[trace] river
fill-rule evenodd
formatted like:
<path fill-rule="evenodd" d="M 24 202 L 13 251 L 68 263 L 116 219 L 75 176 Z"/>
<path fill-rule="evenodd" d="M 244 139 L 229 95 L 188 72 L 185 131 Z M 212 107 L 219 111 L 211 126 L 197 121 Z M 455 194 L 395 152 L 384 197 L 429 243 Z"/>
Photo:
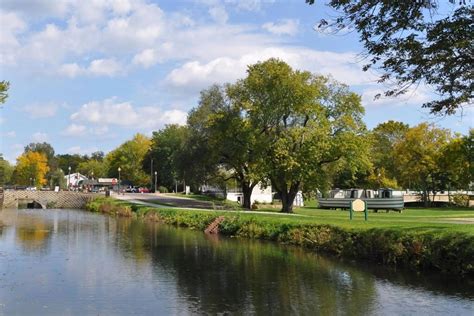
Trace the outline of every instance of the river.
<path fill-rule="evenodd" d="M 367 263 L 343 262 L 315 254 L 303 249 L 264 242 L 204 235 L 204 233 L 126 218 L 117 218 L 76 210 L 6 210 L 0 211 L 0 315 L 169 315 L 208 314 L 313 315 L 474 315 L 474 281 L 438 275 L 434 273 L 422 275 L 385 269 Z"/>

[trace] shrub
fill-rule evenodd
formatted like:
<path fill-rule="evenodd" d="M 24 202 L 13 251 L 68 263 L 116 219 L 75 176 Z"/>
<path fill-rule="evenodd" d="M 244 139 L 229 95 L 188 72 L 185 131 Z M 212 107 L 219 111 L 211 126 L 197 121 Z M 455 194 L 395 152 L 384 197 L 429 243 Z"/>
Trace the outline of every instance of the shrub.
<path fill-rule="evenodd" d="M 450 196 L 450 203 L 456 206 L 463 207 L 468 207 L 469 205 L 469 196 L 466 194 L 454 194 Z"/>
<path fill-rule="evenodd" d="M 162 193 L 168 193 L 169 191 L 167 188 L 163 186 L 159 186 L 158 189 L 159 192 Z"/>

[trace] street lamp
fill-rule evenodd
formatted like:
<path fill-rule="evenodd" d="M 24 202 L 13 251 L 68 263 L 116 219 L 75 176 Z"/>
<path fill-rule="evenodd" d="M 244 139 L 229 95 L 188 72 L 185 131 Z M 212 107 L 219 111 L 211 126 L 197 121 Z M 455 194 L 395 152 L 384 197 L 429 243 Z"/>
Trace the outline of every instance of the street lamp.
<path fill-rule="evenodd" d="M 69 166 L 68 169 L 68 190 L 70 190 L 71 183 L 70 180 L 71 166 Z"/>
<path fill-rule="evenodd" d="M 155 194 L 156 193 L 157 187 L 157 171 L 155 171 L 154 174 L 155 178 L 154 187 Z"/>
<path fill-rule="evenodd" d="M 120 175 L 121 169 L 122 168 L 118 167 L 118 178 L 119 176 L 118 181 L 118 192 L 120 195 L 120 185 L 121 179 Z"/>
<path fill-rule="evenodd" d="M 33 187 L 33 178 L 30 177 L 30 187 Z"/>

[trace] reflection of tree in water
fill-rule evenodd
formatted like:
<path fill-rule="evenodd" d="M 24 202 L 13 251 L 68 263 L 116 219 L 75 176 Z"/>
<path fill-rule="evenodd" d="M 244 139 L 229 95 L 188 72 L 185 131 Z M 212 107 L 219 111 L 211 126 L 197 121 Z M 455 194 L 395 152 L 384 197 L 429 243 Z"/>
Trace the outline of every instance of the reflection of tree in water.
<path fill-rule="evenodd" d="M 139 221 L 133 220 L 130 218 L 119 218 L 116 223 L 116 227 L 118 234 L 115 235 L 115 243 L 121 250 L 126 252 L 127 254 L 131 254 L 137 263 L 144 263 L 148 261 L 150 257 L 150 253 L 148 245 L 146 241 L 145 227 L 143 223 Z"/>
<path fill-rule="evenodd" d="M 47 251 L 50 245 L 51 235 L 50 231 L 51 227 L 44 222 L 40 221 L 36 221 L 30 225 L 26 226 L 20 226 L 16 228 L 16 242 L 22 246 L 23 250 L 27 251 L 33 251 L 42 252 Z"/>
<path fill-rule="evenodd" d="M 207 240 L 206 235 L 183 229 L 177 231 L 173 228 L 151 224 L 139 225 L 130 223 L 126 234 L 131 238 L 123 238 L 120 247 L 140 259 L 144 251 L 150 253 L 156 274 L 165 274 L 174 278 L 181 298 L 185 299 L 190 309 L 188 312 L 212 314 L 225 311 L 239 313 L 276 314 L 336 314 L 340 313 L 359 314 L 370 312 L 375 298 L 374 277 L 360 271 L 308 253 L 300 249 L 282 247 L 272 244 L 245 240 L 215 239 Z"/>
<path fill-rule="evenodd" d="M 375 265 L 368 264 L 364 265 L 360 265 L 358 268 L 372 274 L 378 279 L 387 281 L 396 286 L 414 288 L 414 289 L 418 288 L 423 291 L 429 291 L 435 294 L 458 296 L 466 298 L 474 299 L 474 278 L 472 275 L 460 276 L 444 274 L 434 271 L 425 271 L 421 273 L 414 271 L 391 268 Z"/>

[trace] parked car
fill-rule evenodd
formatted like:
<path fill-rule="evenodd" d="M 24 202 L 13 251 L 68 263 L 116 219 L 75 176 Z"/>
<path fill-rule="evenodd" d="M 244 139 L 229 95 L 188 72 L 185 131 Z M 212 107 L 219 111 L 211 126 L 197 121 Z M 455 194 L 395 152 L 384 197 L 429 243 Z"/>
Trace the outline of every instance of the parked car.
<path fill-rule="evenodd" d="M 144 187 L 140 187 L 138 190 L 139 193 L 150 193 L 150 190 L 148 188 Z"/>
<path fill-rule="evenodd" d="M 139 188 L 131 186 L 128 186 L 125 190 L 125 192 L 130 193 L 137 193 L 139 192 Z"/>

